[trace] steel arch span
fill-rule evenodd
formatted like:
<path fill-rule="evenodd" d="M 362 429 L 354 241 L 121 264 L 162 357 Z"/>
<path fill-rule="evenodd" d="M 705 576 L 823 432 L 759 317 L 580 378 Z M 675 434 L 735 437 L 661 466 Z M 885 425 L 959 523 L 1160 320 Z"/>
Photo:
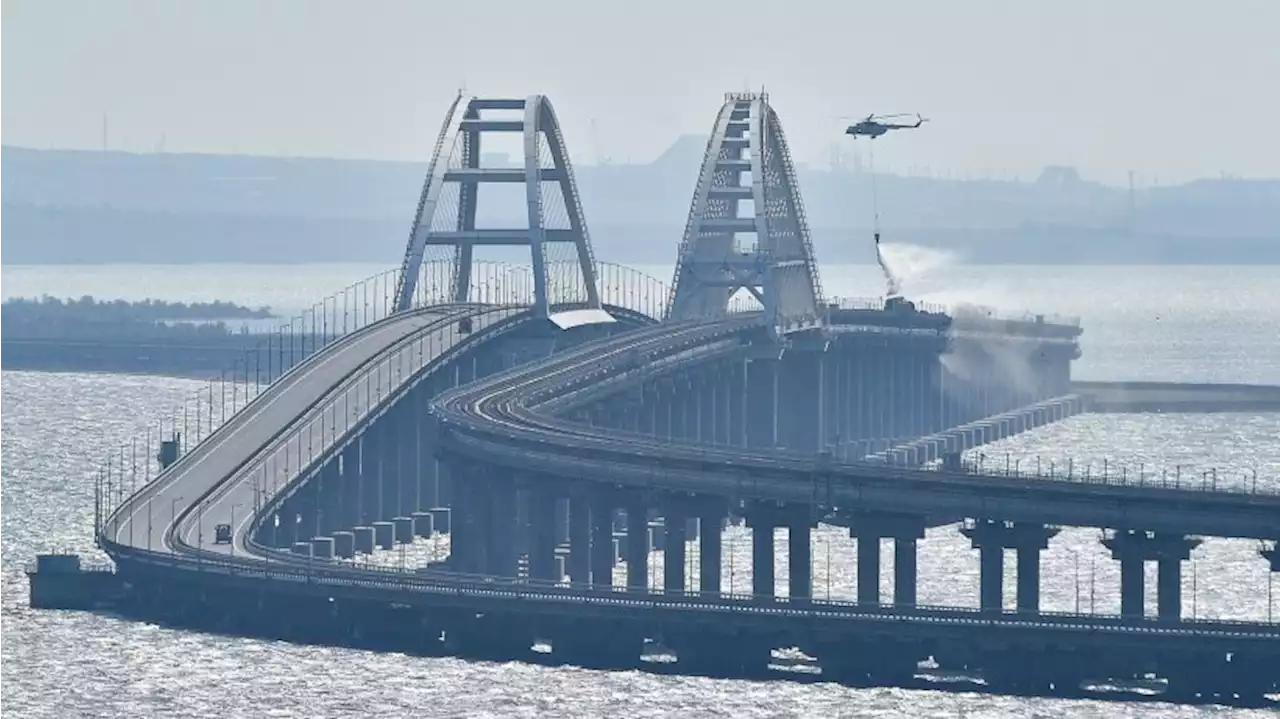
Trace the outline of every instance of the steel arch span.
<path fill-rule="evenodd" d="M 469 293 L 476 246 L 525 246 L 530 247 L 535 316 L 547 317 L 555 303 L 572 301 L 598 311 L 601 307 L 595 265 L 585 218 L 560 125 L 550 101 L 540 94 L 521 98 L 482 98 L 459 95 L 449 108 L 434 149 L 407 244 L 396 294 L 396 310 L 411 309 L 424 258 L 437 247 L 453 259 L 448 293 L 456 301 L 465 301 Z M 496 183 L 523 184 L 526 222 L 522 228 L 477 228 L 477 212 L 481 186 Z M 484 167 L 481 163 L 482 137 L 492 133 L 521 133 L 523 162 L 517 167 Z M 571 245 L 573 261 L 558 263 L 548 256 L 548 247 Z"/>
<path fill-rule="evenodd" d="M 667 315 L 670 320 L 721 317 L 727 312 L 730 299 L 740 290 L 746 290 L 764 307 L 767 320 L 776 334 L 814 327 L 822 321 L 819 309 L 821 289 L 807 221 L 790 153 L 780 122 L 765 93 L 727 93 L 707 145 L 677 261 Z"/>

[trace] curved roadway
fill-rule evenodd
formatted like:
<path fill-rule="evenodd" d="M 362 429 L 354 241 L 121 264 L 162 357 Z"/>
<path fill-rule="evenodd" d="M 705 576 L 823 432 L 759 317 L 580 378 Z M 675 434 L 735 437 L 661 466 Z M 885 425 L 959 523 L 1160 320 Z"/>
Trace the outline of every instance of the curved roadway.
<path fill-rule="evenodd" d="M 145 488 L 131 497 L 106 521 L 104 534 L 118 545 L 170 554 L 189 548 L 226 554 L 245 553 L 245 532 L 259 506 L 286 485 L 322 451 L 349 430 L 418 370 L 457 345 L 465 336 L 458 331 L 458 318 L 471 316 L 473 333 L 527 310 L 523 308 L 470 305 L 443 305 L 396 315 L 340 339 L 298 364 Z M 214 544 L 214 527 L 220 523 L 233 523 L 235 530 L 232 544 Z"/>
<path fill-rule="evenodd" d="M 892 611 L 815 601 L 802 607 L 701 595 L 630 597 L 583 587 L 523 585 L 444 573 L 405 575 L 335 563 L 295 565 L 286 554 L 248 556 L 247 530 L 259 505 L 273 499 L 324 449 L 342 441 L 421 369 L 461 343 L 456 319 L 471 315 L 474 334 L 526 312 L 523 308 L 456 305 L 429 308 L 392 317 L 339 340 L 298 365 L 109 517 L 103 536 L 138 557 L 182 566 L 203 557 L 204 570 L 226 575 L 228 581 L 272 579 L 318 584 L 325 591 L 367 595 L 388 592 L 410 601 L 480 602 L 536 599 L 540 606 L 599 611 L 722 612 L 853 620 L 937 623 L 975 627 L 1043 625 L 1089 633 L 1276 640 L 1276 626 L 1196 621 L 1190 626 L 1134 626 L 1119 618 L 977 617 L 969 610 L 945 608 Z M 556 413 L 684 363 L 739 352 L 756 320 L 748 317 L 711 324 L 673 324 L 636 330 L 618 338 L 593 342 L 446 393 L 432 406 L 455 449 L 521 469 L 540 467 L 569 477 L 794 501 L 811 501 L 822 490 L 844 507 L 868 498 L 868 487 L 901 504 L 903 485 L 913 485 L 927 496 L 996 495 L 1011 489 L 1030 506 L 1040 506 L 1046 490 L 1080 491 L 1078 484 L 977 477 L 872 465 L 831 465 L 797 454 L 674 444 L 643 435 L 597 429 L 555 418 Z M 232 545 L 211 543 L 214 524 L 232 521 L 237 529 Z M 1229 495 L 1235 509 L 1261 502 L 1280 508 L 1280 498 Z M 1177 491 L 1182 499 L 1213 500 L 1215 495 Z M 1147 488 L 1140 493 L 1148 499 L 1161 493 Z M 1090 489 L 1137 490 L 1128 486 Z M 1269 509 L 1273 524 L 1280 513 Z"/>
<path fill-rule="evenodd" d="M 671 324 L 596 343 L 447 392 L 433 406 L 454 449 L 477 460 L 589 480 L 605 477 L 618 484 L 809 504 L 823 496 L 826 504 L 851 509 L 930 515 L 985 517 L 1050 524 L 1127 528 L 1228 537 L 1280 538 L 1280 495 L 1212 492 L 1156 486 L 1121 485 L 906 468 L 874 463 L 835 463 L 813 455 L 777 450 L 762 452 L 733 447 L 682 444 L 616 429 L 597 428 L 560 418 L 566 410 L 639 381 L 673 363 L 736 351 L 745 340 L 745 321 L 710 324 Z"/>

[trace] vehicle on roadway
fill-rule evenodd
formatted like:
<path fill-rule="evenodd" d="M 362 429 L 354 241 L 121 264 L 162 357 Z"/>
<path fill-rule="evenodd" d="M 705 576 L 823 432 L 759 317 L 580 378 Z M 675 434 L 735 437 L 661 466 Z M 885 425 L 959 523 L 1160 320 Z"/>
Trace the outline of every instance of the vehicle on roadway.
<path fill-rule="evenodd" d="M 232 543 L 231 525 L 228 523 L 220 523 L 215 526 L 215 544 L 228 544 Z"/>

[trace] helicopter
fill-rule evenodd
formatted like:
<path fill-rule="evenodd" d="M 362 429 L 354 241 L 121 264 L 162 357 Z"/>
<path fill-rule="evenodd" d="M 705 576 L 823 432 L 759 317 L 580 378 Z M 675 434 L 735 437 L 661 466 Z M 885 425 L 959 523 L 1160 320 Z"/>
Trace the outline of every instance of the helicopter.
<path fill-rule="evenodd" d="M 917 113 L 913 115 L 917 119 L 913 124 L 903 123 L 896 123 L 889 121 L 895 118 L 912 116 L 908 114 L 880 115 L 870 114 L 860 121 L 846 128 L 845 134 L 856 136 L 865 136 L 874 139 L 885 134 L 890 130 L 903 129 L 913 129 L 919 127 L 928 120 Z"/>

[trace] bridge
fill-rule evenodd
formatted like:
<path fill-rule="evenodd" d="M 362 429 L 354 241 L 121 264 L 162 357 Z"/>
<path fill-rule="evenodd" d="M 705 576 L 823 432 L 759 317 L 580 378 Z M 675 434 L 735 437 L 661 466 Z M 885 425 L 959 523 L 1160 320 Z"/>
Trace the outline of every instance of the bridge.
<path fill-rule="evenodd" d="M 1075 696 L 1093 684 L 1161 680 L 1165 699 L 1259 703 L 1280 681 L 1280 623 L 1187 619 L 1182 610 L 1182 565 L 1203 536 L 1257 538 L 1274 571 L 1279 571 L 1280 496 L 1250 486 L 1068 466 L 1037 474 L 973 459 L 980 446 L 1087 410 L 1140 411 L 1144 402 L 1183 401 L 1192 389 L 1072 383 L 1081 329 L 1077 320 L 964 307 L 949 311 L 903 300 L 851 300 L 825 297 L 782 124 L 765 94 L 729 94 L 715 118 L 671 285 L 595 259 L 559 123 L 547 98 L 457 98 L 442 125 L 401 266 L 324 299 L 148 435 L 106 462 L 97 480 L 97 542 L 114 559 L 121 611 L 193 625 L 423 652 L 609 667 L 651 666 L 655 650 L 675 659 L 666 670 L 720 676 L 773 677 L 774 650 L 794 647 L 812 659 L 823 679 L 859 685 L 916 685 L 922 661 L 980 676 L 992 691 Z M 1063 526 L 1099 527 L 1122 570 L 1120 615 L 1047 613 L 1040 608 L 1040 554 Z M 917 543 L 927 528 L 959 523 L 981 556 L 979 608 L 925 606 L 917 602 Z M 819 523 L 844 527 L 857 541 L 856 602 L 814 597 L 812 531 Z M 724 525 L 738 520 L 752 529 L 751 591 L 722 586 Z M 449 556 L 420 567 L 381 568 L 359 558 L 447 535 Z M 521 188 L 524 227 L 484 227 L 481 187 Z M 519 136 L 523 160 L 512 167 L 482 167 L 481 144 L 496 133 Z M 33 603 L 57 604 L 64 588 L 51 561 L 41 591 L 33 574 Z M 879 546 L 893 539 L 892 601 L 883 602 Z M 1003 607 L 1005 550 L 1016 555 L 1016 609 Z M 1157 564 L 1157 613 L 1144 615 L 1146 562 Z M 774 530 L 786 528 L 787 581 L 778 588 Z M 529 253 L 527 266 L 483 259 L 494 246 Z M 1234 385 L 1211 395 L 1215 403 L 1255 395 Z"/>

